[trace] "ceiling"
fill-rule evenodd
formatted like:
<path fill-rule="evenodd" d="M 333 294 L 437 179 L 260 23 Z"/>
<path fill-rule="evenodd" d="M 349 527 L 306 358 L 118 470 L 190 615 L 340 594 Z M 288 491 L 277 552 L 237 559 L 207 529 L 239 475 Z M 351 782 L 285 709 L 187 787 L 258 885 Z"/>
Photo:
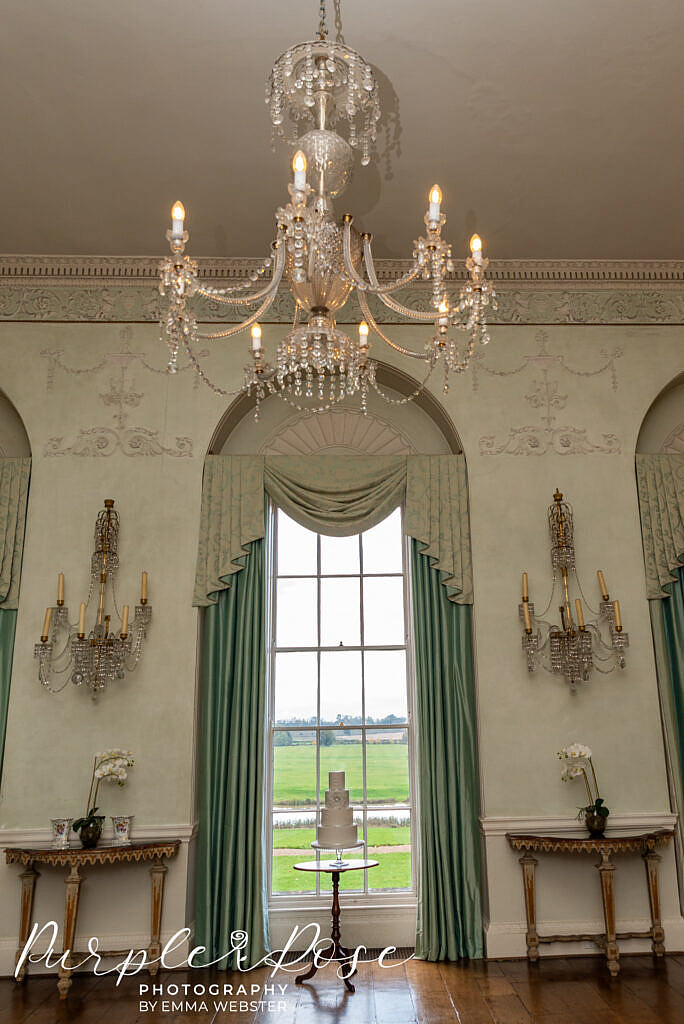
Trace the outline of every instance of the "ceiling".
<path fill-rule="evenodd" d="M 410 257 L 412 239 L 422 232 L 427 190 L 436 180 L 443 187 L 448 237 L 459 251 L 475 229 L 484 237 L 487 254 L 501 258 L 669 259 L 684 257 L 684 60 L 684 5 L 681 0 L 423 0 L 328 0 L 330 35 L 335 36 L 336 6 L 344 38 L 376 67 L 390 132 L 380 137 L 380 162 L 356 171 L 354 183 L 338 201 L 338 212 L 353 211 L 356 225 L 374 233 L 377 256 Z M 191 254 L 207 256 L 259 256 L 267 252 L 276 206 L 286 201 L 290 153 L 282 146 L 273 154 L 263 86 L 273 59 L 289 45 L 316 34 L 318 0 L 3 0 L 0 66 L 2 249 L 5 253 L 162 255 L 171 203 L 179 197 L 186 204 Z"/>

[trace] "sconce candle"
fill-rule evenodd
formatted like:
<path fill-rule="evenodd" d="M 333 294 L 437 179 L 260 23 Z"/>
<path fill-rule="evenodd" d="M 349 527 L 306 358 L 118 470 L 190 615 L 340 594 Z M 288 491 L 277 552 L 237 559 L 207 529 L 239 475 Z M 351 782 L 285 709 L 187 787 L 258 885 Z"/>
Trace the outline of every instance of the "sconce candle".
<path fill-rule="evenodd" d="M 49 633 L 52 615 L 52 608 L 48 607 L 45 614 L 43 628 L 41 636 L 41 639 L 46 641 L 49 635 Z"/>
<path fill-rule="evenodd" d="M 597 570 L 597 576 L 601 591 L 603 600 L 607 601 L 609 597 L 603 573 L 601 570 Z"/>
<path fill-rule="evenodd" d="M 523 610 L 524 624 L 526 633 L 530 634 L 532 630 L 531 623 L 530 613 L 529 608 L 529 604 L 526 600 L 523 603 Z"/>
<path fill-rule="evenodd" d="M 622 631 L 622 625 L 620 609 L 618 599 L 613 602 L 614 612 L 615 628 L 618 633 Z"/>
<path fill-rule="evenodd" d="M 522 598 L 523 602 L 528 602 L 528 576 L 527 572 L 522 572 Z"/>
<path fill-rule="evenodd" d="M 58 575 L 57 602 L 58 606 L 63 605 L 64 599 L 64 574 L 60 572 Z"/>
<path fill-rule="evenodd" d="M 585 625 L 582 608 L 581 601 L 578 597 L 575 601 L 576 612 L 577 618 L 577 623 L 580 630 L 585 631 Z"/>
<path fill-rule="evenodd" d="M 141 577 L 141 604 L 145 604 L 147 600 L 148 586 L 148 575 L 146 571 L 143 571 Z"/>
<path fill-rule="evenodd" d="M 82 602 L 80 605 L 79 615 L 78 630 L 78 635 L 82 638 L 85 634 L 85 625 L 86 607 L 86 603 Z"/>
<path fill-rule="evenodd" d="M 128 627 L 129 611 L 129 606 L 124 604 L 122 611 L 121 634 L 123 636 L 127 636 Z"/>

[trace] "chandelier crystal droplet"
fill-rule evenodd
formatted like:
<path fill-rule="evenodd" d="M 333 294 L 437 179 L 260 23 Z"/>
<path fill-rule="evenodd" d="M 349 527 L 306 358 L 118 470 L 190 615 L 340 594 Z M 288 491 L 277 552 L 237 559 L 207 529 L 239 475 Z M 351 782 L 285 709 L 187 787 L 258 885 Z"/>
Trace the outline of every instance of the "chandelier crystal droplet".
<path fill-rule="evenodd" d="M 365 414 L 370 388 L 388 401 L 376 382 L 376 364 L 369 354 L 369 331 L 400 354 L 426 363 L 426 377 L 409 399 L 417 395 L 439 363 L 444 367 L 444 391 L 448 391 L 450 373 L 461 373 L 468 369 L 476 344 L 489 343 L 488 308 L 496 309 L 496 294 L 486 275 L 488 264 L 479 235 L 473 234 L 465 265 L 468 276 L 457 297 L 448 295 L 447 281 L 454 268 L 452 248 L 441 235 L 447 219 L 442 211 L 442 191 L 436 183 L 429 190 L 424 233 L 414 241 L 410 270 L 394 280 L 381 284 L 374 264 L 371 235 L 356 231 L 350 213 L 337 220 L 331 202 L 350 182 L 357 149 L 363 166 L 371 163 L 381 112 L 377 83 L 373 70 L 360 54 L 339 41 L 327 40 L 325 2 L 320 2 L 318 38 L 292 46 L 276 60 L 268 79 L 265 96 L 275 137 L 293 146 L 292 179 L 288 185 L 289 201 L 275 212 L 276 234 L 269 255 L 247 280 L 222 288 L 202 284 L 196 261 L 186 254 L 185 210 L 181 202 L 173 204 L 171 229 L 166 234 L 172 254 L 161 262 L 159 289 L 164 301 L 160 323 L 162 338 L 168 348 L 168 373 L 176 373 L 182 353 L 205 384 L 222 397 L 246 392 L 256 398 L 256 419 L 261 401 L 273 393 L 299 410 L 321 413 L 358 392 Z M 229 392 L 209 380 L 195 352 L 198 341 L 227 339 L 251 328 L 251 358 L 240 388 Z M 259 323 L 273 303 L 284 277 L 297 309 L 292 328 L 277 344 L 274 362 L 267 361 Z M 409 322 L 433 326 L 434 332 L 421 351 L 395 343 L 375 319 L 367 297 L 371 295 Z M 244 321 L 213 332 L 200 331 L 192 308 L 203 299 L 246 311 Z M 340 331 L 334 318 L 354 290 L 364 319 L 357 336 Z M 429 283 L 429 309 L 422 311 L 405 306 L 392 293 L 420 279 Z"/>

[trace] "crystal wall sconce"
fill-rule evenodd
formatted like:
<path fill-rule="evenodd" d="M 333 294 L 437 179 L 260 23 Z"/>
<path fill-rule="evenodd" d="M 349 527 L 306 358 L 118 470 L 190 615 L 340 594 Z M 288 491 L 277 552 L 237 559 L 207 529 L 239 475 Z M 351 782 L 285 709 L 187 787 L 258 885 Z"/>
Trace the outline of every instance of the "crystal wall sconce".
<path fill-rule="evenodd" d="M 39 682 L 52 693 L 60 693 L 69 681 L 78 686 L 85 684 L 95 698 L 110 681 L 124 678 L 127 671 L 133 671 L 141 658 L 151 616 L 151 607 L 148 603 L 148 574 L 142 571 L 140 604 L 136 606 L 132 622 L 129 621 L 129 605 L 123 605 L 120 614 L 116 591 L 116 577 L 118 566 L 119 515 L 114 509 L 114 500 L 106 499 L 95 523 L 95 548 L 91 561 L 90 586 L 86 601 L 80 604 L 78 623 L 70 624 L 68 610 L 64 602 L 65 582 L 63 573 L 58 573 L 57 604 L 46 610 L 40 642 L 34 646 L 34 655 L 39 661 Z M 86 612 L 94 596 L 98 599 L 95 621 L 90 631 L 86 630 Z M 112 615 L 106 611 L 109 597 L 121 622 L 119 628 L 112 631 Z"/>
<path fill-rule="evenodd" d="M 533 672 L 540 665 L 552 674 L 565 676 L 574 694 L 578 682 L 588 680 L 593 669 L 604 674 L 625 666 L 625 650 L 629 645 L 628 635 L 623 629 L 619 601 L 610 599 L 602 570 L 596 571 L 601 593 L 599 609 L 592 609 L 585 597 L 576 573 L 574 539 L 573 510 L 557 489 L 553 503 L 548 510 L 553 580 L 552 592 L 547 606 L 540 615 L 536 615 L 534 603 L 529 600 L 528 573 L 522 573 L 522 602 L 519 606 L 519 615 L 523 625 L 522 647 L 527 659 L 528 672 Z M 553 623 L 544 619 L 554 604 L 558 607 L 560 623 Z M 586 617 L 580 596 L 571 599 L 571 590 L 582 595 L 586 608 L 594 618 Z"/>

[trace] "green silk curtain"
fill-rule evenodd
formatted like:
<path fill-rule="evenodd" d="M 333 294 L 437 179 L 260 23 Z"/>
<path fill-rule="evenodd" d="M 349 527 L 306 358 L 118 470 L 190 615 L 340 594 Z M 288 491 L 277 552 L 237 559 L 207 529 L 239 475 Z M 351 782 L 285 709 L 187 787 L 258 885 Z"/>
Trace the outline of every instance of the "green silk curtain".
<path fill-rule="evenodd" d="M 479 830 L 479 797 L 474 670 L 471 628 L 471 607 L 450 602 L 437 574 L 415 540 L 411 540 L 411 560 L 416 676 L 417 755 L 420 825 L 420 844 L 416 957 L 432 961 L 483 956 L 481 892 L 481 864 Z"/>
<path fill-rule="evenodd" d="M 195 944 L 206 946 L 206 954 L 197 961 L 206 964 L 224 955 L 231 947 L 231 933 L 242 930 L 249 935 L 245 964 L 251 966 L 264 956 L 268 946 L 263 793 L 266 726 L 265 697 L 265 567 L 264 540 L 256 540 L 244 558 L 244 568 L 234 580 L 234 585 L 218 593 L 216 602 L 204 610 L 201 676 L 201 715 L 199 829 L 196 899 Z M 237 967 L 235 956 L 220 962 L 219 968 Z"/>
<path fill-rule="evenodd" d="M 2 769 L 12 670 L 14 644 L 24 539 L 27 501 L 31 464 L 30 458 L 1 458 L 0 463 L 0 778 Z"/>
<path fill-rule="evenodd" d="M 684 455 L 640 454 L 635 458 L 647 588 L 651 622 L 672 808 L 678 815 L 678 833 L 676 840 L 681 910 L 684 914 L 684 483 Z"/>
<path fill-rule="evenodd" d="M 263 743 L 266 732 L 263 671 L 264 633 L 264 498 L 268 494 L 289 516 L 310 529 L 333 536 L 350 536 L 374 526 L 399 505 L 404 506 L 404 531 L 412 540 L 418 693 L 418 747 L 421 848 L 418 951 L 428 960 L 482 955 L 478 813 L 479 797 L 471 621 L 472 575 L 466 475 L 463 455 L 447 456 L 208 456 L 205 466 L 194 604 L 205 608 L 200 842 L 197 897 L 197 941 L 208 947 L 207 961 L 225 952 L 231 930 L 245 929 L 253 941 L 251 963 L 267 945 L 262 798 L 264 787 Z"/>

